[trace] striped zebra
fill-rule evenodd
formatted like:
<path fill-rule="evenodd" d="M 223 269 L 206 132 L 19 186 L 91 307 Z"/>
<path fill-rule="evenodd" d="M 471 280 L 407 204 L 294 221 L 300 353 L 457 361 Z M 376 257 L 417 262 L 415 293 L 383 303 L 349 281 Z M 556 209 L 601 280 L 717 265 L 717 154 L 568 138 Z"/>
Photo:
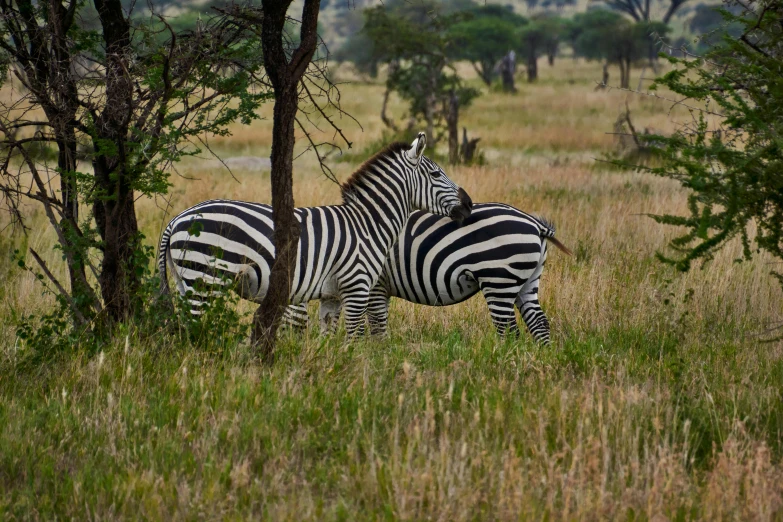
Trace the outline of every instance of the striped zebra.
<path fill-rule="evenodd" d="M 537 341 L 548 345 L 550 338 L 549 322 L 539 303 L 538 295 L 540 279 L 546 259 L 548 241 L 569 255 L 570 251 L 555 238 L 555 228 L 551 223 L 505 204 L 488 203 L 474 205 L 471 215 L 458 225 L 447 219 L 420 211 L 411 215 L 397 244 L 393 247 L 377 284 L 371 291 L 368 311 L 371 333 L 384 335 L 387 331 L 389 297 L 398 297 L 414 303 L 432 306 L 446 306 L 464 301 L 480 291 L 486 300 L 494 326 L 500 335 L 519 334 L 514 307 L 519 309 L 527 328 Z M 320 312 L 322 328 L 334 328 L 340 312 L 340 302 L 322 299 Z M 307 311 L 301 307 L 289 307 L 286 319 L 291 325 L 301 327 Z"/>
<path fill-rule="evenodd" d="M 420 132 L 411 145 L 400 143 L 391 144 L 362 165 L 342 187 L 343 203 L 338 205 L 295 209 L 295 215 L 301 226 L 297 262 L 293 277 L 290 301 L 294 304 L 305 303 L 312 299 L 340 300 L 344 305 L 348 335 L 362 334 L 370 290 L 377 281 L 389 251 L 401 232 L 411 212 L 421 209 L 459 221 L 470 215 L 472 203 L 467 193 L 447 177 L 441 167 L 423 155 L 426 144 L 425 134 Z M 171 269 L 178 291 L 187 297 L 193 314 L 200 314 L 206 300 L 229 284 L 235 284 L 240 297 L 255 302 L 262 302 L 268 290 L 270 272 L 274 257 L 272 210 L 269 205 L 227 200 L 213 200 L 198 204 L 172 219 L 162 234 L 158 261 L 163 293 L 168 292 L 167 267 Z"/>

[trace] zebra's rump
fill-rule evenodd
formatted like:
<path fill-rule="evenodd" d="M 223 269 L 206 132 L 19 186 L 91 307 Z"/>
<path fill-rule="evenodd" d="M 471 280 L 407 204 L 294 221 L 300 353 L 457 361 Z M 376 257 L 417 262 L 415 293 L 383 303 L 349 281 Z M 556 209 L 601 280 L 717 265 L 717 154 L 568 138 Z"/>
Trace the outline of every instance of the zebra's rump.
<path fill-rule="evenodd" d="M 499 292 L 506 286 L 517 287 L 533 274 L 545 256 L 545 246 L 543 238 L 553 234 L 553 227 L 540 219 L 507 205 L 491 203 L 474 205 L 472 214 L 460 224 L 422 212 L 416 212 L 411 215 L 397 245 L 393 249 L 385 266 L 382 280 L 389 295 L 402 298 L 412 302 L 434 306 L 454 304 L 469 298 L 479 291 L 479 280 L 492 285 Z"/>

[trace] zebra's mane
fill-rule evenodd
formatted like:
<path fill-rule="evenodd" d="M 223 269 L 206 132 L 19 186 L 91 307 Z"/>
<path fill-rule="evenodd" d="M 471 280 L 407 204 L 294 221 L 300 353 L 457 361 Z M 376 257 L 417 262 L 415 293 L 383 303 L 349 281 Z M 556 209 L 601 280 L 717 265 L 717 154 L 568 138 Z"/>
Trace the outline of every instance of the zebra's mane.
<path fill-rule="evenodd" d="M 409 149 L 410 145 L 403 142 L 393 142 L 385 147 L 363 163 L 341 186 L 344 203 L 347 203 L 349 197 L 353 189 L 358 182 L 366 176 L 375 174 L 372 168 L 381 158 L 387 158 Z"/>

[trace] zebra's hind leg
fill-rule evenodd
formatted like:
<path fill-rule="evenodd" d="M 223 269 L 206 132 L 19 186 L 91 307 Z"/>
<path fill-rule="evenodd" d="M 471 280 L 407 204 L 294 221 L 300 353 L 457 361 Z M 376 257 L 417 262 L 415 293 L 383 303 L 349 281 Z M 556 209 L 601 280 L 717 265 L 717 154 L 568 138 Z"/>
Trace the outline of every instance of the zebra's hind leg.
<path fill-rule="evenodd" d="M 548 319 L 540 306 L 538 295 L 538 287 L 537 282 L 532 293 L 520 293 L 516 300 L 516 305 L 530 333 L 536 341 L 545 345 L 550 345 L 550 325 Z"/>
<path fill-rule="evenodd" d="M 509 336 L 518 337 L 519 333 L 514 306 L 514 301 L 519 290 L 519 286 L 515 288 L 513 294 L 508 288 L 495 288 L 489 285 L 480 283 L 481 289 L 488 306 L 491 318 L 498 334 L 502 338 Z"/>
<path fill-rule="evenodd" d="M 301 334 L 306 330 L 308 323 L 307 305 L 304 303 L 287 306 L 284 312 L 282 320 L 282 324 L 293 332 Z"/>
<path fill-rule="evenodd" d="M 212 284 L 201 278 L 190 281 L 183 279 L 178 282 L 178 288 L 186 303 L 190 309 L 190 316 L 194 318 L 201 316 L 205 313 L 210 303 L 213 296 L 220 293 L 221 289 L 218 285 Z"/>
<path fill-rule="evenodd" d="M 380 284 L 371 289 L 368 306 L 368 321 L 371 335 L 384 337 L 388 337 L 388 328 L 389 306 L 390 298 L 385 288 Z"/>
<path fill-rule="evenodd" d="M 334 334 L 338 327 L 341 308 L 341 303 L 339 299 L 333 298 L 323 298 L 320 302 L 319 310 L 320 328 L 321 335 L 330 335 Z"/>

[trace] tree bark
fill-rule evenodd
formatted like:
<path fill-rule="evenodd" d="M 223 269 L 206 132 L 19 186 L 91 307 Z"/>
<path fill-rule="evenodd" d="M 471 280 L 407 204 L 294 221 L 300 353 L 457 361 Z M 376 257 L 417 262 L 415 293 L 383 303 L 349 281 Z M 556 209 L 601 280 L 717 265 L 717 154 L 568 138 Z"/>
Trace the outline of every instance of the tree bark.
<path fill-rule="evenodd" d="M 621 87 L 628 89 L 630 86 L 630 82 L 631 60 L 629 59 L 624 60 L 624 65 L 621 70 L 623 76 L 621 80 Z"/>
<path fill-rule="evenodd" d="M 134 195 L 132 184 L 133 173 L 129 172 L 126 145 L 128 130 L 133 109 L 133 84 L 128 74 L 129 62 L 133 55 L 131 48 L 130 25 L 119 0 L 93 0 L 101 22 L 106 52 L 106 106 L 95 121 L 93 140 L 95 150 L 99 152 L 92 161 L 98 188 L 102 193 L 94 205 L 95 218 L 103 243 L 103 259 L 99 281 L 105 310 L 110 321 L 120 321 L 126 318 L 132 309 L 132 298 L 141 283 L 133 265 L 139 234 L 135 212 Z M 109 151 L 106 146 L 106 142 L 114 144 Z"/>
<path fill-rule="evenodd" d="M 387 116 L 387 109 L 389 97 L 391 93 L 391 89 L 388 81 L 387 81 L 381 108 L 381 112 L 380 116 L 383 123 L 393 131 L 398 134 L 399 129 L 393 120 Z M 392 76 L 399 67 L 398 61 L 393 60 L 389 63 L 388 70 L 389 76 Z"/>
<path fill-rule="evenodd" d="M 491 86 L 493 77 L 493 65 L 491 61 L 484 60 L 477 62 L 471 62 L 475 71 L 476 71 L 480 78 L 487 86 Z"/>
<path fill-rule="evenodd" d="M 294 214 L 292 168 L 294 145 L 294 128 L 298 105 L 298 85 L 308 66 L 317 46 L 317 23 L 319 12 L 319 0 L 305 0 L 301 19 L 300 44 L 288 60 L 283 41 L 283 34 L 286 14 L 292 0 L 263 0 L 262 39 L 264 66 L 272 84 L 275 95 L 271 165 L 272 202 L 274 229 L 275 259 L 271 271 L 268 291 L 262 303 L 254 314 L 252 342 L 259 352 L 263 361 L 269 364 L 273 362 L 276 333 L 285 308 L 289 303 L 292 277 L 295 269 L 300 229 Z"/>
<path fill-rule="evenodd" d="M 528 82 L 532 82 L 536 81 L 537 77 L 537 57 L 535 52 L 531 52 L 528 54 L 527 65 L 527 76 Z"/>

